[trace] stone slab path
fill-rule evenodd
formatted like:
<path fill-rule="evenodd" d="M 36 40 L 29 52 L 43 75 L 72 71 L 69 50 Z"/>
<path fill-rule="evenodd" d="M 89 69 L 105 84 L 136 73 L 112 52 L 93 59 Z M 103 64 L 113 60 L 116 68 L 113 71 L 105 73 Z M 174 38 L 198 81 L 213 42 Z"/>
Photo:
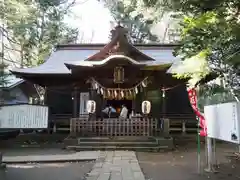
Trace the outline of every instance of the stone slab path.
<path fill-rule="evenodd" d="M 60 162 L 83 161 L 89 161 L 96 160 L 92 170 L 87 174 L 86 180 L 146 180 L 139 165 L 135 152 L 131 151 L 80 151 L 82 152 L 77 152 L 65 154 L 56 154 L 48 155 L 50 154 L 44 155 L 45 154 L 37 155 L 12 156 L 3 156 L 3 162 L 8 164 L 29 163 L 37 163 Z"/>
<path fill-rule="evenodd" d="M 46 155 L 38 155 L 20 156 L 3 156 L 3 163 L 8 163 L 6 164 L 12 163 L 10 164 L 16 163 L 14 164 L 21 163 L 26 163 L 33 162 L 38 163 L 57 162 L 62 162 L 81 161 L 88 161 L 95 160 L 99 158 L 101 153 L 100 151 L 83 151 L 79 152 L 66 154 Z"/>
<path fill-rule="evenodd" d="M 86 180 L 145 180 L 144 176 L 138 163 L 135 152 L 131 151 L 108 151 L 106 152 L 101 152 L 100 158 L 96 161 L 96 163 L 93 168 L 86 178 Z"/>

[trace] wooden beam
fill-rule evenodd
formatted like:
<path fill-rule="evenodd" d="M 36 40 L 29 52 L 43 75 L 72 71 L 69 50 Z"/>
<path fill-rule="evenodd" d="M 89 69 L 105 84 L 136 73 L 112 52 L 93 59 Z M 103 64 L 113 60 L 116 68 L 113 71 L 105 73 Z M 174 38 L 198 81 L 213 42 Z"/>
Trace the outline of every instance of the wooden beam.
<path fill-rule="evenodd" d="M 79 113 L 79 107 L 80 99 L 79 101 L 80 97 L 80 93 L 78 87 L 74 87 L 73 94 L 73 118 L 77 118 Z"/>

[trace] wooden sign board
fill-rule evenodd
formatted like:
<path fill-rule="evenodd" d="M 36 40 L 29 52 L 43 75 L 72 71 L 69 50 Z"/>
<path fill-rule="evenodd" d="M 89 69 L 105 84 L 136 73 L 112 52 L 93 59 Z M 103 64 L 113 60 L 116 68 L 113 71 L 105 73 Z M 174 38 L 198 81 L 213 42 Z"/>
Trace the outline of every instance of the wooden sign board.
<path fill-rule="evenodd" d="M 204 113 L 206 121 L 207 127 L 207 133 L 208 137 L 217 139 L 221 140 L 238 144 L 240 144 L 240 103 L 234 102 L 230 103 L 226 103 L 213 105 L 209 105 L 204 107 Z"/>
<path fill-rule="evenodd" d="M 5 106 L 1 107 L 0 112 L 0 129 L 43 129 L 48 128 L 48 107 L 46 106 L 31 105 L 25 104 L 27 105 L 15 105 Z"/>

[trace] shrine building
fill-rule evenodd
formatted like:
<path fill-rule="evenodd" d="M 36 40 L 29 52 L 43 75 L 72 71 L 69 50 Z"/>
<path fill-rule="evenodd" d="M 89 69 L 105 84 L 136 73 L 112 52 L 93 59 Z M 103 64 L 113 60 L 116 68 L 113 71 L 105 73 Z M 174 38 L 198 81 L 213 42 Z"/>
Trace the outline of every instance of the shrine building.
<path fill-rule="evenodd" d="M 169 129 L 169 123 L 183 116 L 187 119 L 195 121 L 195 117 L 188 98 L 185 80 L 175 78 L 171 73 L 173 66 L 181 60 L 173 55 L 173 50 L 178 46 L 174 44 L 133 44 L 129 41 L 126 29 L 118 25 L 111 32 L 111 41 L 107 44 L 76 44 L 58 45 L 46 61 L 42 64 L 36 67 L 12 70 L 13 74 L 28 81 L 46 88 L 45 97 L 45 103 L 49 108 L 49 125 L 59 128 L 68 128 L 72 137 L 120 137 L 152 137 L 167 136 Z M 87 103 L 90 99 L 96 102 L 96 111 L 90 115 L 87 110 Z M 149 114 L 142 114 L 142 101 L 149 101 L 151 104 L 151 109 Z M 128 114 L 127 119 L 121 120 L 118 118 L 123 104 L 128 108 Z M 114 110 L 109 118 L 101 111 L 108 106 L 112 106 Z"/>

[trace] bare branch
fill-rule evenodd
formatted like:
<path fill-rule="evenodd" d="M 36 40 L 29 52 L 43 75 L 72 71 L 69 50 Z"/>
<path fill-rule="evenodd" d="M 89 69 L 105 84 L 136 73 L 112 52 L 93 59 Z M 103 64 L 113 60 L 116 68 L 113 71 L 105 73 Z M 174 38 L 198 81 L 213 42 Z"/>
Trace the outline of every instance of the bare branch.
<path fill-rule="evenodd" d="M 75 5 L 76 1 L 77 0 L 73 0 L 72 2 L 68 4 L 66 8 L 61 12 L 64 14 L 66 14 L 69 9 Z M 87 1 L 88 1 L 89 0 L 87 0 Z"/>
<path fill-rule="evenodd" d="M 21 51 L 17 49 L 9 48 L 8 46 L 4 45 L 4 49 L 5 48 L 9 50 L 20 52 L 21 52 Z"/>

